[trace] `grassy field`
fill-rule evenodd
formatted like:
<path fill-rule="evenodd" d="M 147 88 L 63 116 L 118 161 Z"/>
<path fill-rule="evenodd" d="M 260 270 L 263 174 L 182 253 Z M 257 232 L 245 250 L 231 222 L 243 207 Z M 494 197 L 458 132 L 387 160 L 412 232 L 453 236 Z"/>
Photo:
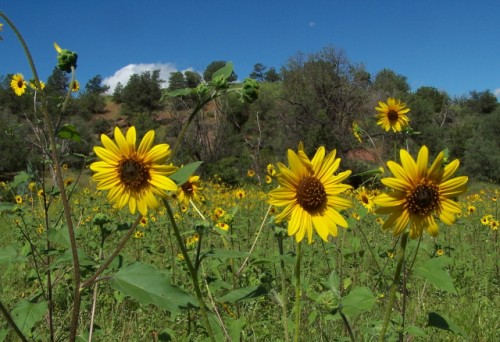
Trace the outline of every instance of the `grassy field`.
<path fill-rule="evenodd" d="M 190 256 L 199 262 L 202 292 L 212 313 L 212 325 L 221 338 L 249 341 L 283 341 L 292 336 L 295 296 L 296 242 L 286 235 L 286 227 L 274 224 L 275 209 L 266 204 L 267 194 L 277 183 L 258 185 L 250 178 L 242 188 L 229 188 L 214 180 L 203 183 L 205 202 L 189 208 L 182 207 L 173 197 L 170 202 Z M 397 305 L 391 316 L 391 340 L 397 340 L 399 332 L 405 332 L 404 340 L 435 341 L 500 341 L 499 316 L 500 302 L 499 289 L 498 232 L 488 223 L 498 219 L 498 187 L 486 184 L 474 184 L 467 195 L 459 199 L 464 210 L 453 227 L 441 225 L 438 237 L 433 239 L 427 234 L 420 240 L 411 240 L 407 249 L 402 282 L 397 294 Z M 355 203 L 354 209 L 344 212 L 350 224 L 349 230 L 340 229 L 338 237 L 324 244 L 316 235 L 314 244 L 302 243 L 301 282 L 301 341 L 376 341 L 384 313 L 387 295 L 396 267 L 398 241 L 390 233 L 381 230 L 380 219 L 361 205 L 354 191 L 346 195 Z M 207 339 L 198 309 L 173 306 L 170 310 L 155 300 L 139 301 L 118 283 L 116 274 L 134 265 L 147 269 L 161 270 L 166 282 L 188 294 L 194 291 L 180 249 L 176 243 L 165 209 L 161 208 L 142 221 L 125 247 L 96 285 L 84 290 L 79 334 L 86 341 L 92 317 L 94 341 L 203 341 Z M 36 188 L 26 188 L 15 211 L 2 213 L 0 227 L 3 238 L 0 244 L 0 295 L 5 306 L 12 309 L 25 299 L 37 304 L 47 292 L 47 270 L 50 269 L 53 284 L 54 324 L 56 335 L 64 340 L 72 302 L 72 268 L 67 237 L 61 218 L 61 207 L 57 194 L 51 197 L 49 233 L 43 229 L 44 211 Z M 82 267 L 84 280 L 111 253 L 134 219 L 127 210 L 116 211 L 107 202 L 104 194 L 93 189 L 91 182 L 69 185 Z M 48 341 L 46 309 L 29 330 L 37 341 Z M 0 340 L 15 341 L 13 333 L 3 329 Z M 91 311 L 95 297 L 95 315 Z"/>

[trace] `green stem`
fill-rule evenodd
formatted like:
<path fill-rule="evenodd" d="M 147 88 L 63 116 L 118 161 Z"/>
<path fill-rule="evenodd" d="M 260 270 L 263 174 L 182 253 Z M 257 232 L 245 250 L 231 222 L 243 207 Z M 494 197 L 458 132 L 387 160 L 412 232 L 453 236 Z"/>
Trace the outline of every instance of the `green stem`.
<path fill-rule="evenodd" d="M 384 341 L 387 329 L 394 304 L 397 290 L 400 284 L 401 273 L 405 257 L 405 253 L 409 234 L 406 230 L 402 236 L 400 248 L 399 253 L 399 257 L 392 285 L 390 289 L 386 310 L 382 327 L 380 336 L 379 337 L 379 342 Z"/>
<path fill-rule="evenodd" d="M 348 331 L 351 341 L 354 342 L 355 340 L 355 338 L 350 325 L 348 321 L 346 316 L 345 315 L 342 311 L 339 311 L 341 317 L 343 321 L 345 326 Z"/>
<path fill-rule="evenodd" d="M 287 301 L 288 299 L 286 281 L 286 270 L 285 263 L 283 259 L 280 260 L 281 272 L 281 285 L 282 289 L 281 290 L 282 294 L 281 298 L 282 304 L 281 302 L 282 308 L 282 321 L 284 328 L 285 337 L 285 341 L 288 342 L 289 340 L 288 318 L 287 315 Z M 279 252 L 282 257 L 284 255 L 283 240 L 283 236 L 280 234 L 278 237 L 278 242 Z"/>
<path fill-rule="evenodd" d="M 69 202 L 65 191 L 64 182 L 61 169 L 59 163 L 59 159 L 54 129 L 47 109 L 44 105 L 42 108 L 45 124 L 47 128 L 47 133 L 49 140 L 50 151 L 56 175 L 56 181 L 60 191 L 60 197 L 62 202 L 67 223 L 73 262 L 74 286 L 74 290 L 73 307 L 70 324 L 70 332 L 69 341 L 75 341 L 77 332 L 81 300 L 80 287 L 81 277 L 77 249 L 76 240 Z M 9 18 L 1 11 L 0 15 L 7 23 L 11 27 L 23 48 L 38 89 L 40 84 L 36 68 L 28 47 L 20 32 Z M 44 93 L 42 90 L 42 99 L 44 100 Z"/>
<path fill-rule="evenodd" d="M 300 312 L 301 302 L 300 304 L 301 298 L 301 278 L 300 274 L 301 252 L 301 241 L 297 245 L 297 257 L 295 271 L 296 282 L 295 287 L 295 308 L 294 306 L 295 314 L 294 340 L 294 342 L 299 342 L 300 328 Z"/>
<path fill-rule="evenodd" d="M 199 284 L 198 275 L 190 259 L 185 245 L 176 222 L 170 205 L 166 199 L 163 199 L 163 202 L 168 214 L 177 242 L 182 254 L 190 275 L 193 283 L 194 288 L 200 307 L 201 314 L 203 318 L 208 334 L 212 342 L 215 342 L 215 337 L 212 330 L 208 316 L 207 309 Z"/>

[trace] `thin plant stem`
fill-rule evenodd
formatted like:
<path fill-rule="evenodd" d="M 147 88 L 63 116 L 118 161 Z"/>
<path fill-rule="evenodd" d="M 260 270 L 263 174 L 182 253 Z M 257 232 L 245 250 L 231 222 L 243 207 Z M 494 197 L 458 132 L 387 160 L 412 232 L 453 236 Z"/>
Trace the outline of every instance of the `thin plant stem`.
<path fill-rule="evenodd" d="M 93 285 L 96 280 L 109 266 L 114 259 L 124 247 L 126 243 L 132 235 L 132 234 L 139 223 L 143 215 L 138 215 L 138 216 L 132 225 L 127 232 L 125 236 L 122 237 L 113 253 L 109 256 L 106 260 L 94 274 L 81 285 L 80 291 L 84 289 Z"/>
<path fill-rule="evenodd" d="M 397 290 L 400 284 L 401 273 L 405 257 L 405 253 L 409 234 L 406 230 L 402 236 L 399 253 L 399 257 L 398 262 L 394 276 L 393 282 L 390 290 L 387 304 L 383 323 L 381 331 L 379 338 L 379 342 L 384 341 L 387 329 L 394 304 Z"/>
<path fill-rule="evenodd" d="M 24 335 L 14 321 L 11 316 L 9 312 L 3 304 L 1 300 L 0 301 L 0 310 L 5 318 L 8 324 L 14 331 L 18 336 L 22 342 L 28 342 L 28 341 Z"/>
<path fill-rule="evenodd" d="M 287 317 L 287 297 L 286 274 L 286 267 L 285 263 L 283 259 L 280 260 L 281 274 L 281 285 L 282 289 L 281 290 L 282 294 L 281 298 L 282 314 L 282 321 L 284 329 L 285 341 L 288 342 L 289 340 L 288 315 Z M 284 255 L 283 240 L 283 236 L 280 234 L 278 237 L 278 242 L 279 252 L 282 257 Z"/>
<path fill-rule="evenodd" d="M 294 308 L 295 312 L 294 342 L 298 342 L 300 335 L 300 323 L 301 305 L 300 300 L 301 302 L 301 277 L 300 273 L 301 269 L 300 265 L 301 261 L 301 241 L 297 245 L 297 257 L 295 269 L 295 275 L 296 279 L 295 288 L 295 304 Z"/>
<path fill-rule="evenodd" d="M 180 249 L 192 280 L 194 289 L 199 303 L 201 314 L 203 318 L 208 334 L 212 342 L 215 342 L 215 337 L 212 330 L 208 316 L 207 309 L 200 287 L 198 279 L 198 275 L 191 261 L 176 222 L 170 205 L 166 199 L 163 199 L 163 202 L 168 214 L 178 245 Z"/>
<path fill-rule="evenodd" d="M 345 326 L 348 331 L 351 341 L 354 342 L 355 340 L 355 338 L 353 332 L 345 314 L 340 310 L 339 312 Z"/>

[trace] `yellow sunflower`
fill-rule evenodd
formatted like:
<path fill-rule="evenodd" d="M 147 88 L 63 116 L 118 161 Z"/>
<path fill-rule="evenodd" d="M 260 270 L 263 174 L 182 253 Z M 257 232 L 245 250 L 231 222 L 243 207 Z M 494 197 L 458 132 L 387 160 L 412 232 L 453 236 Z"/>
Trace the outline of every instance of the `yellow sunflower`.
<path fill-rule="evenodd" d="M 13 76 L 10 84 L 12 88 L 17 96 L 20 96 L 24 94 L 26 90 L 27 83 L 24 79 L 23 75 L 19 73 Z"/>
<path fill-rule="evenodd" d="M 114 131 L 115 142 L 105 135 L 101 135 L 101 141 L 104 147 L 95 146 L 94 151 L 101 160 L 91 164 L 90 169 L 96 173 L 92 177 L 97 183 L 97 190 L 109 190 L 108 199 L 120 209 L 128 203 L 130 212 L 134 214 L 137 209 L 145 217 L 148 207 L 155 208 L 159 204 L 154 195 L 165 196 L 165 191 L 177 191 L 177 185 L 167 176 L 175 172 L 176 167 L 164 164 L 171 153 L 169 144 L 161 144 L 153 146 L 155 132 L 152 130 L 146 133 L 137 149 L 136 144 L 136 130 L 133 126 L 128 129 L 125 137 L 117 126 Z"/>
<path fill-rule="evenodd" d="M 321 238 L 326 241 L 329 235 L 337 236 L 337 225 L 347 227 L 347 222 L 337 210 L 349 208 L 353 204 L 349 200 L 336 196 L 352 186 L 340 183 L 350 175 L 350 170 L 334 175 L 338 168 L 341 160 L 337 158 L 335 149 L 325 157 L 325 147 L 319 148 L 312 160 L 308 158 L 303 149 L 302 145 L 299 145 L 298 153 L 288 149 L 288 156 L 289 168 L 282 163 L 278 163 L 279 171 L 277 175 L 280 187 L 269 192 L 269 204 L 286 208 L 276 216 L 276 223 L 288 219 L 288 235 L 295 235 L 295 239 L 299 243 L 307 234 L 308 242 L 312 244 L 313 226 Z"/>
<path fill-rule="evenodd" d="M 382 183 L 391 188 L 392 192 L 379 195 L 373 201 L 381 207 L 375 210 L 378 214 L 390 214 L 383 226 L 384 230 L 393 227 L 394 236 L 401 234 L 410 224 L 410 237 L 414 239 L 421 236 L 425 228 L 431 236 L 438 235 L 438 226 L 435 220 L 435 215 L 444 223 L 450 225 L 454 223 L 456 214 L 461 212 L 460 206 L 452 199 L 466 192 L 468 177 L 464 176 L 451 178 L 459 166 L 459 159 L 454 160 L 443 168 L 444 152 L 440 152 L 432 164 L 428 169 L 428 150 L 426 146 L 421 146 L 416 162 L 406 150 L 400 149 L 401 165 L 390 160 L 387 165 L 394 177 L 382 178 Z"/>
<path fill-rule="evenodd" d="M 235 194 L 236 198 L 240 200 L 246 197 L 246 194 L 244 190 L 242 189 L 237 189 L 235 192 Z"/>
<path fill-rule="evenodd" d="M 189 179 L 178 188 L 177 197 L 180 203 L 187 205 L 191 199 L 197 202 L 202 202 L 202 196 L 200 196 L 200 192 L 203 188 L 200 187 L 200 176 L 190 176 Z"/>
<path fill-rule="evenodd" d="M 364 187 L 362 187 L 358 189 L 356 197 L 360 202 L 368 211 L 369 212 L 373 212 L 375 204 L 373 203 L 374 196 L 370 194 L 368 190 Z"/>
<path fill-rule="evenodd" d="M 71 82 L 70 87 L 72 92 L 78 92 L 80 89 L 80 85 L 78 81 L 76 80 L 75 80 Z"/>
<path fill-rule="evenodd" d="M 15 200 L 17 204 L 21 204 L 23 203 L 23 199 L 20 195 L 16 195 L 15 198 Z"/>
<path fill-rule="evenodd" d="M 378 118 L 377 124 L 387 131 L 391 129 L 395 132 L 401 132 L 409 124 L 409 120 L 406 114 L 411 110 L 405 106 L 407 105 L 399 100 L 389 97 L 386 103 L 379 101 L 379 106 L 375 108 L 378 113 L 375 118 Z"/>

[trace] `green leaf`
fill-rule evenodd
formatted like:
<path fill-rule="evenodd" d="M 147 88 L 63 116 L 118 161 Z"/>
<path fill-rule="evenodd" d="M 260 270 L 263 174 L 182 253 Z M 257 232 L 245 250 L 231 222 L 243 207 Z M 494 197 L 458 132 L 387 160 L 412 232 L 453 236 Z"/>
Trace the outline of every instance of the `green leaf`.
<path fill-rule="evenodd" d="M 161 271 L 148 264 L 137 262 L 126 267 L 117 272 L 111 279 L 111 286 L 115 289 L 124 293 L 124 294 L 133 298 L 143 305 L 153 304 L 162 309 L 169 311 L 174 315 L 178 313 L 180 308 L 191 306 L 198 306 L 198 301 L 193 297 L 182 289 L 170 283 L 170 277 L 166 271 Z"/>
<path fill-rule="evenodd" d="M 7 202 L 0 202 L 0 213 L 4 211 L 8 211 L 13 210 L 16 206 L 15 204 Z"/>
<path fill-rule="evenodd" d="M 427 327 L 435 327 L 440 329 L 449 331 L 460 335 L 466 338 L 467 338 L 467 334 L 459 327 L 454 323 L 449 320 L 449 319 L 434 312 L 430 312 L 429 314 L 428 312 L 428 320 Z"/>
<path fill-rule="evenodd" d="M 11 245 L 1 248 L 0 249 L 0 264 L 15 262 L 19 261 L 23 261 L 27 258 L 25 256 L 19 255 L 18 250 Z"/>
<path fill-rule="evenodd" d="M 52 243 L 55 243 L 63 247 L 70 248 L 71 244 L 70 243 L 69 232 L 67 226 L 64 227 L 52 229 L 49 231 L 48 238 Z"/>
<path fill-rule="evenodd" d="M 348 316 L 352 317 L 371 310 L 375 303 L 377 299 L 369 288 L 365 287 L 356 287 L 347 295 L 342 299 L 342 312 Z"/>
<path fill-rule="evenodd" d="M 188 181 L 190 176 L 192 175 L 203 162 L 204 161 L 198 161 L 186 165 L 182 167 L 169 177 L 171 179 L 179 185 L 181 185 Z"/>
<path fill-rule="evenodd" d="M 22 171 L 23 172 L 19 172 L 14 178 L 10 185 L 11 188 L 14 189 L 21 184 L 26 182 L 28 181 L 30 177 L 26 172 Z"/>
<path fill-rule="evenodd" d="M 202 254 L 202 258 L 205 257 L 211 257 L 224 259 L 233 258 L 243 258 L 248 256 L 250 254 L 247 252 L 243 252 L 234 250 L 218 249 L 212 249 Z"/>
<path fill-rule="evenodd" d="M 216 71 L 212 74 L 212 79 L 216 79 L 217 77 L 222 76 L 226 79 L 228 79 L 231 75 L 233 73 L 234 67 L 232 62 L 227 62 L 225 66 Z"/>
<path fill-rule="evenodd" d="M 75 126 L 71 124 L 67 124 L 60 128 L 61 129 L 57 132 L 57 136 L 63 139 L 66 139 L 71 140 L 76 142 L 80 142 L 81 140 L 80 134 L 77 131 Z"/>
<path fill-rule="evenodd" d="M 420 266 L 415 269 L 415 273 L 431 283 L 437 288 L 441 290 L 447 291 L 454 294 L 457 294 L 455 287 L 454 289 L 453 281 L 451 277 L 447 271 L 443 269 L 449 262 L 449 258 L 445 257 L 439 257 L 430 259 Z"/>
<path fill-rule="evenodd" d="M 0 342 L 3 342 L 5 339 L 9 331 L 7 330 L 9 329 L 0 329 Z"/>
<path fill-rule="evenodd" d="M 243 316 L 241 318 L 234 320 L 229 320 L 228 324 L 229 326 L 229 334 L 231 338 L 232 341 L 239 341 L 241 332 L 245 324 L 245 320 Z"/>
<path fill-rule="evenodd" d="M 175 97 L 182 96 L 186 96 L 192 93 L 193 89 L 189 88 L 184 88 L 182 89 L 178 89 L 171 91 L 165 93 L 165 96 Z"/>
<path fill-rule="evenodd" d="M 259 286 L 254 286 L 237 289 L 228 293 L 220 298 L 220 302 L 236 303 L 234 302 L 244 301 L 256 298 L 267 294 L 268 292 L 264 286 L 258 285 Z"/>
<path fill-rule="evenodd" d="M 42 320 L 44 316 L 48 309 L 48 304 L 45 300 L 39 303 L 32 303 L 26 299 L 22 299 L 11 312 L 12 317 L 19 329 L 25 334 L 29 334 L 36 323 Z"/>

